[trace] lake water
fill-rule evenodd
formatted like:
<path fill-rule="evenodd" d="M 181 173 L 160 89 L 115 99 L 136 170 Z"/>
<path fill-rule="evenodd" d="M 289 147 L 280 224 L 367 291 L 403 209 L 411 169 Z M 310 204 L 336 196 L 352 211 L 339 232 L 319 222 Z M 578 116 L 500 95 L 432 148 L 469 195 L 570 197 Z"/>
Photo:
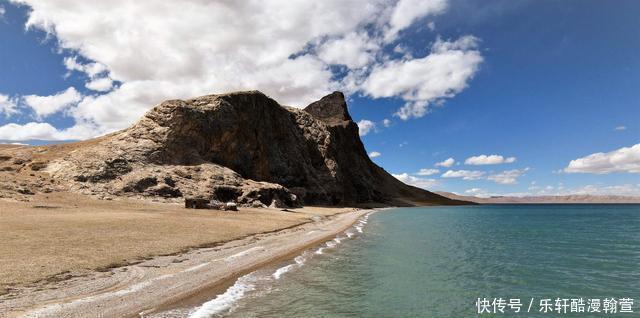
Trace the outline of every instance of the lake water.
<path fill-rule="evenodd" d="M 256 272 L 242 278 L 224 294 L 187 313 L 191 317 L 488 317 L 636 317 L 640 316 L 640 205 L 489 205 L 483 206 L 419 208 L 398 208 L 375 213 L 336 240 L 304 253 L 294 260 Z M 502 298 L 506 303 L 513 302 L 513 306 L 506 306 L 503 313 L 494 313 L 501 306 L 493 307 L 496 298 Z M 581 298 L 585 304 L 574 301 L 575 309 L 584 308 L 584 313 L 571 313 L 570 300 Z M 614 307 L 617 313 L 602 313 L 603 309 Z M 597 304 L 599 299 L 599 313 L 589 313 Z M 560 302 L 560 313 L 554 311 L 557 298 Z M 516 313 L 516 299 L 520 301 L 520 312 Z M 626 306 L 634 313 L 622 313 Z M 543 307 L 554 312 L 539 312 Z M 479 308 L 485 311 L 478 315 Z"/>

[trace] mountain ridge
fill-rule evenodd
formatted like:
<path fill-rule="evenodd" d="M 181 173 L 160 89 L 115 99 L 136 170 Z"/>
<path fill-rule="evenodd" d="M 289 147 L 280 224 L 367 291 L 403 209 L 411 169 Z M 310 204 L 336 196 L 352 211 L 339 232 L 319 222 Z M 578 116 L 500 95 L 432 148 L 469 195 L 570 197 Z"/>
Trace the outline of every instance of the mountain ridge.
<path fill-rule="evenodd" d="M 631 204 L 640 203 L 640 197 L 636 196 L 610 195 L 576 195 L 551 195 L 529 196 L 516 197 L 514 196 L 503 196 L 481 197 L 458 195 L 450 192 L 436 191 L 435 193 L 452 199 L 469 201 L 481 204 L 575 204 Z"/>
<path fill-rule="evenodd" d="M 129 197 L 152 198 L 175 202 L 190 198 L 201 198 L 226 202 L 231 201 L 247 206 L 348 205 L 376 204 L 402 206 L 438 204 L 469 204 L 461 201 L 454 200 L 402 183 L 371 161 L 358 135 L 358 127 L 349 114 L 343 93 L 334 92 L 302 109 L 283 106 L 257 90 L 205 96 L 183 100 L 168 100 L 152 108 L 137 122 L 128 128 L 91 140 L 71 144 L 36 147 L 20 147 L 2 151 L 8 159 L 19 155 L 25 159 L 7 168 L 19 173 L 33 171 L 50 176 L 56 185 L 69 191 L 105 197 Z M 44 187 L 51 191 L 60 190 L 41 180 L 42 186 L 32 186 L 30 190 L 39 191 Z"/>

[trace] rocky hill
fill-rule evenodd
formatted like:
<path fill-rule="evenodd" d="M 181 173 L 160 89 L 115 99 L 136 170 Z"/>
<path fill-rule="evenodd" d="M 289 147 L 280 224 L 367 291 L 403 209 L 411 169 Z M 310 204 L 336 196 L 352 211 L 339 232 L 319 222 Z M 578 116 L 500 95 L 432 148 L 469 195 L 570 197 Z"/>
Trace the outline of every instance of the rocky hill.
<path fill-rule="evenodd" d="M 370 160 L 359 137 L 357 124 L 350 117 L 343 94 L 337 91 L 303 109 L 282 106 L 257 90 L 219 95 L 209 95 L 187 100 L 168 100 L 151 109 L 139 122 L 124 130 L 89 141 L 41 147 L 0 147 L 0 169 L 12 182 L 0 183 L 0 190 L 6 196 L 11 193 L 27 195 L 31 192 L 71 191 L 108 198 L 121 196 L 147 198 L 160 198 L 167 201 L 180 201 L 186 198 L 203 198 L 254 206 L 283 205 L 356 205 L 372 203 L 391 205 L 466 204 L 400 182 Z"/>

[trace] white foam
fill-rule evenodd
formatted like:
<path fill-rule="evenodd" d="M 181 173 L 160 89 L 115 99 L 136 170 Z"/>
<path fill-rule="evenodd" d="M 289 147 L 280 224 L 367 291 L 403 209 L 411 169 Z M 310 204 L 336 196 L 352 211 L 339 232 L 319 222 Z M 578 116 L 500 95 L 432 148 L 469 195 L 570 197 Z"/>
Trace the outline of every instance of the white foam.
<path fill-rule="evenodd" d="M 363 227 L 361 226 L 355 226 L 355 228 L 359 233 L 363 233 Z"/>
<path fill-rule="evenodd" d="M 274 279 L 278 280 L 283 274 L 288 272 L 293 269 L 296 264 L 299 268 L 300 267 L 306 262 L 306 258 L 302 255 L 300 255 L 294 258 L 295 264 L 290 264 L 277 269 L 272 276 L 273 276 Z"/>
<path fill-rule="evenodd" d="M 277 269 L 272 276 L 277 280 L 285 273 L 293 269 L 294 264 L 291 264 L 287 265 Z"/>
<path fill-rule="evenodd" d="M 324 248 L 322 247 L 320 248 L 317 250 L 316 250 L 315 254 L 322 255 L 320 254 L 324 254 L 323 253 Z"/>
<path fill-rule="evenodd" d="M 214 299 L 205 303 L 201 306 L 195 309 L 188 317 L 191 318 L 208 318 L 214 315 L 230 309 L 236 302 L 244 297 L 246 293 L 254 289 L 256 285 L 252 283 L 253 279 L 250 273 L 238 279 L 235 284 L 227 289 L 224 293 L 219 295 Z"/>
<path fill-rule="evenodd" d="M 353 232 L 349 231 L 348 231 L 344 234 L 346 234 L 348 238 L 352 238 L 355 234 Z"/>
<path fill-rule="evenodd" d="M 325 244 L 327 248 L 332 248 L 336 246 L 336 245 L 337 244 L 332 241 L 327 241 Z"/>

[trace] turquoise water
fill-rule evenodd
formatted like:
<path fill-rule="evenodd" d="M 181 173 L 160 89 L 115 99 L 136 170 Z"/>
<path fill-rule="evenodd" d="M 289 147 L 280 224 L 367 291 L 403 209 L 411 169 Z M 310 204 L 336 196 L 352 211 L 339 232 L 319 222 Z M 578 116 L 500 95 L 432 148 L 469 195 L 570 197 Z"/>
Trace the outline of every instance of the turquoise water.
<path fill-rule="evenodd" d="M 607 314 L 543 314 L 538 312 L 540 299 L 573 298 L 596 299 L 612 298 L 634 298 L 633 313 L 615 313 L 611 317 L 638 317 L 640 312 L 640 205 L 496 205 L 488 206 L 418 208 L 401 208 L 371 214 L 361 233 L 355 232 L 334 248 L 327 248 L 320 254 L 307 252 L 273 279 L 273 269 L 264 269 L 268 272 L 245 278 L 252 280 L 251 287 L 239 294 L 229 309 L 208 316 L 249 317 L 557 317 L 603 317 Z M 519 314 L 507 311 L 503 314 L 477 314 L 476 300 L 480 297 L 490 299 L 501 297 L 506 299 L 517 298 L 524 304 Z M 534 301 L 530 313 L 525 313 L 532 297 Z"/>

